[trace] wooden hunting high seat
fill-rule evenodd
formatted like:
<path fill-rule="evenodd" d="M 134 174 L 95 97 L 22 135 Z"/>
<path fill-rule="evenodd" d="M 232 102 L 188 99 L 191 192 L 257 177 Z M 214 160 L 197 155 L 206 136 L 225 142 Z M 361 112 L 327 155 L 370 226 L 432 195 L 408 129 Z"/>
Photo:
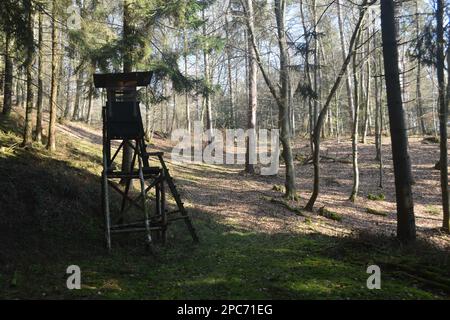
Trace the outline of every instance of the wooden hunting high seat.
<path fill-rule="evenodd" d="M 102 205 L 105 216 L 107 249 L 111 250 L 111 234 L 118 233 L 145 232 L 148 246 L 152 244 L 152 235 L 156 235 L 164 244 L 166 240 L 166 230 L 171 221 L 184 220 L 194 241 L 198 241 L 197 235 L 167 167 L 161 152 L 148 152 L 144 137 L 144 132 L 138 97 L 137 87 L 143 87 L 148 86 L 152 77 L 152 72 L 135 72 L 133 73 L 107 74 L 94 74 L 94 83 L 96 88 L 104 88 L 107 92 L 107 101 L 102 111 L 103 125 L 103 160 L 102 183 Z M 125 167 L 117 169 L 118 165 L 114 163 L 120 152 L 126 147 L 131 149 L 132 160 L 129 168 Z M 115 190 L 121 197 L 120 211 L 113 213 L 111 204 L 113 200 L 109 194 L 110 189 Z M 124 223 L 125 216 L 132 207 L 143 213 L 143 219 Z M 166 200 L 165 185 L 168 186 L 177 206 L 176 210 L 168 212 L 166 208 Z M 139 180 L 140 186 L 139 196 L 133 198 L 130 192 L 133 180 Z M 152 213 L 148 204 L 151 199 L 149 192 L 155 188 L 155 209 Z M 122 141 L 117 149 L 113 150 L 112 144 L 114 140 Z M 157 166 L 150 166 L 150 158 L 157 160 Z M 114 224 L 112 218 L 117 220 Z"/>

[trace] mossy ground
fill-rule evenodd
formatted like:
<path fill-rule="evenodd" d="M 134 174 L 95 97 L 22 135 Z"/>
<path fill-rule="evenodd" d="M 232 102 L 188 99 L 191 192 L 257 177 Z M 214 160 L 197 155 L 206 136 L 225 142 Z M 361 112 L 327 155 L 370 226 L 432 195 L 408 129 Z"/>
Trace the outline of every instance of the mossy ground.
<path fill-rule="evenodd" d="M 170 229 L 168 244 L 164 247 L 158 245 L 153 254 L 146 253 L 141 236 L 123 236 L 115 239 L 112 253 L 108 254 L 104 248 L 103 233 L 103 219 L 100 206 L 100 150 L 97 145 L 60 135 L 58 152 L 51 154 L 36 144 L 31 150 L 18 147 L 20 140 L 15 117 L 0 121 L 0 260 L 0 298 L 139 299 L 412 299 L 435 299 L 448 298 L 450 293 L 444 288 L 422 281 L 409 272 L 391 266 L 408 265 L 410 270 L 431 270 L 436 277 L 450 279 L 448 253 L 421 243 L 403 247 L 393 240 L 356 236 L 347 238 L 296 232 L 272 234 L 248 231 L 237 223 L 225 222 L 208 213 L 197 210 L 191 211 L 200 239 L 200 244 L 193 244 L 182 223 Z M 82 289 L 70 291 L 66 287 L 66 268 L 73 264 L 81 266 L 82 275 Z M 379 264 L 382 271 L 382 290 L 370 290 L 366 289 L 367 267 L 372 264 Z"/>

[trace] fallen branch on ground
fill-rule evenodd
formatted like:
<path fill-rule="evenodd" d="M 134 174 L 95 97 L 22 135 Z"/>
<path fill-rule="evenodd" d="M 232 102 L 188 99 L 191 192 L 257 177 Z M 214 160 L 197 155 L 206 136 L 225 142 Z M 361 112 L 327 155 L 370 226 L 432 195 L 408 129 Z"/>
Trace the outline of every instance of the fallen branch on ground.
<path fill-rule="evenodd" d="M 366 212 L 373 215 L 381 216 L 385 217 L 388 216 L 388 213 L 383 211 L 378 210 L 369 208 L 366 208 Z"/>
<path fill-rule="evenodd" d="M 262 197 L 266 200 L 276 204 L 279 204 L 283 206 L 290 211 L 296 213 L 297 215 L 307 217 L 303 211 L 299 208 L 294 207 L 292 206 L 285 200 L 263 196 L 265 197 Z"/>
<path fill-rule="evenodd" d="M 337 162 L 345 164 L 350 164 L 352 163 L 351 160 L 350 160 L 346 158 L 339 158 L 323 155 L 320 156 L 321 161 L 320 159 L 321 163 L 324 160 L 328 160 L 332 162 Z M 313 159 L 311 156 L 307 158 L 302 163 L 301 161 L 301 165 L 305 165 L 312 164 Z"/>

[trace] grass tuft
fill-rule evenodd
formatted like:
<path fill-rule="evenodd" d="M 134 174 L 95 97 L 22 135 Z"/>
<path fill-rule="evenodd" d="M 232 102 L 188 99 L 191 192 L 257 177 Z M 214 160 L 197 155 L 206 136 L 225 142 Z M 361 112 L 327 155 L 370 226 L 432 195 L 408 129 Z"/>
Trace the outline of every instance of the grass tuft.
<path fill-rule="evenodd" d="M 439 206 L 431 205 L 427 205 L 425 209 L 425 212 L 431 215 L 437 216 L 441 214 L 441 208 Z"/>
<path fill-rule="evenodd" d="M 369 193 L 367 197 L 369 200 L 378 201 L 384 201 L 385 199 L 385 195 L 382 193 L 377 194 L 373 194 Z"/>
<path fill-rule="evenodd" d="M 272 188 L 272 190 L 278 192 L 285 193 L 285 187 L 280 185 L 274 185 Z"/>

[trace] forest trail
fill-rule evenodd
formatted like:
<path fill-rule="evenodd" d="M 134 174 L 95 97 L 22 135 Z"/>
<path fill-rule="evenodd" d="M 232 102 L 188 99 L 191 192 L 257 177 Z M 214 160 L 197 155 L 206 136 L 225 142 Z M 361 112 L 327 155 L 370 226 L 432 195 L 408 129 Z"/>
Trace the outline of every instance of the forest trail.
<path fill-rule="evenodd" d="M 100 129 L 96 129 L 93 127 L 86 126 L 81 124 L 77 122 L 66 122 L 62 123 L 58 123 L 56 127 L 58 131 L 62 133 L 72 137 L 76 139 L 82 139 L 93 144 L 100 146 L 102 145 L 102 134 Z"/>

